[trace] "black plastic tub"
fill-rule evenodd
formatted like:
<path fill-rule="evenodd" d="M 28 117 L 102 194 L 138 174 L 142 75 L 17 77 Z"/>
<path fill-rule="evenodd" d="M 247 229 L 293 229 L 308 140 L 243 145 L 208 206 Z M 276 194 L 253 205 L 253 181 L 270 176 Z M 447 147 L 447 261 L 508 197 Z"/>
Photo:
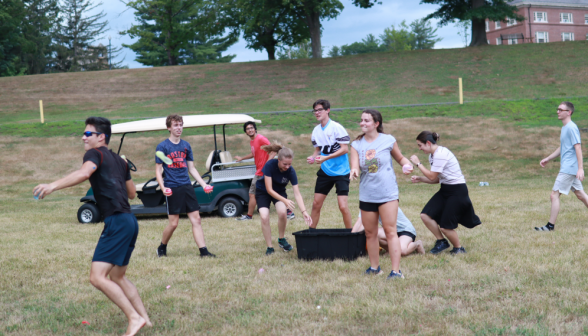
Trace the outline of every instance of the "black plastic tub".
<path fill-rule="evenodd" d="M 299 259 L 309 260 L 320 259 L 332 260 L 335 259 L 356 260 L 359 256 L 367 255 L 366 248 L 366 241 L 365 232 L 361 232 L 351 233 L 351 229 L 308 229 L 292 233 L 295 237 Z"/>

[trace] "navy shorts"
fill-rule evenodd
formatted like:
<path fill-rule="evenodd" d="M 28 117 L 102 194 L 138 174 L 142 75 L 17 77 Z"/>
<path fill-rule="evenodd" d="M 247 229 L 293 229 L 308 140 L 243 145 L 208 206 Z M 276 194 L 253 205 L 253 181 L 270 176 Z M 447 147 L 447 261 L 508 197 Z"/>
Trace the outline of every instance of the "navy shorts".
<path fill-rule="evenodd" d="M 169 188 L 172 190 L 172 195 L 166 197 L 167 211 L 169 215 L 175 215 L 194 212 L 200 210 L 200 206 L 198 202 L 194 188 L 191 184 L 189 184 L 176 187 Z"/>
<path fill-rule="evenodd" d="M 259 189 L 256 189 L 255 195 L 258 207 L 258 211 L 261 208 L 267 208 L 269 209 L 271 203 L 275 204 L 279 201 L 271 196 L 266 190 L 262 190 L 258 188 Z M 285 192 L 280 194 L 281 197 L 287 198 L 287 194 Z"/>
<path fill-rule="evenodd" d="M 132 213 L 117 213 L 104 219 L 105 225 L 95 250 L 92 262 L 104 262 L 119 266 L 125 266 L 129 264 L 130 258 L 135 246 L 139 230 L 137 219 Z"/>

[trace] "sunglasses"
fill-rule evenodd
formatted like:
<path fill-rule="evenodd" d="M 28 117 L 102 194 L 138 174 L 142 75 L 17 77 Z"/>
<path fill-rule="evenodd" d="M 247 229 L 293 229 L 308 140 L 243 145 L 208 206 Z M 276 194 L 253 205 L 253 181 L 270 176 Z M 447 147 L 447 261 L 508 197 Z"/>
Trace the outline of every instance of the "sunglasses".
<path fill-rule="evenodd" d="M 87 137 L 90 137 L 94 134 L 98 135 L 103 134 L 105 133 L 96 132 L 86 131 L 82 133 L 84 134 L 83 135 Z M 104 136 L 108 137 L 108 135 L 106 135 Z"/>

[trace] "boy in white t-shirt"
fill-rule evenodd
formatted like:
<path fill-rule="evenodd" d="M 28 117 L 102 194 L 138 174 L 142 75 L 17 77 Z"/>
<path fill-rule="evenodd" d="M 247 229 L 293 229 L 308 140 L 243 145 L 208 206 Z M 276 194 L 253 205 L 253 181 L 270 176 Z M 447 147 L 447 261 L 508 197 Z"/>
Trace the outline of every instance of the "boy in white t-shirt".
<path fill-rule="evenodd" d="M 330 119 L 330 104 L 327 100 L 319 99 L 313 105 L 313 112 L 320 124 L 316 126 L 313 131 L 311 140 L 315 149 L 313 154 L 306 159 L 309 164 L 319 164 L 321 167 L 317 173 L 317 178 L 315 188 L 315 192 L 311 215 L 312 219 L 312 228 L 316 228 L 320 218 L 320 212 L 324 202 L 331 189 L 335 186 L 339 208 L 342 214 L 345 227 L 352 228 L 351 215 L 348 206 L 349 179 L 350 169 L 348 156 L 350 137 L 344 127 L 338 123 Z"/>
<path fill-rule="evenodd" d="M 562 102 L 558 107 L 557 111 L 558 119 L 562 121 L 563 125 L 560 137 L 560 146 L 549 156 L 541 160 L 540 164 L 543 168 L 550 160 L 561 156 L 560 169 L 551 193 L 551 212 L 549 222 L 544 226 L 534 228 L 538 231 L 553 231 L 559 211 L 560 206 L 560 202 L 559 198 L 562 193 L 567 195 L 571 189 L 576 194 L 577 198 L 581 201 L 588 207 L 588 195 L 584 192 L 582 184 L 584 177 L 580 132 L 576 124 L 570 119 L 574 111 L 574 105 L 570 102 Z"/>

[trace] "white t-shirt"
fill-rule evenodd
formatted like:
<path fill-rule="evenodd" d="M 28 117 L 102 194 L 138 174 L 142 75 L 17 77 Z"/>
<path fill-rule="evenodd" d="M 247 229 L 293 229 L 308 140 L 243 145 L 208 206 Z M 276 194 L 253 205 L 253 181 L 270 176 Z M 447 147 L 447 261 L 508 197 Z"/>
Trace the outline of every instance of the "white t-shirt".
<path fill-rule="evenodd" d="M 466 182 L 461 170 L 459 163 L 453 153 L 448 149 L 446 147 L 438 146 L 437 150 L 432 154 L 429 155 L 429 160 L 431 167 L 431 171 L 439 173 L 439 183 L 448 185 L 465 184 Z"/>
<path fill-rule="evenodd" d="M 337 151 L 341 148 L 340 144 L 349 144 L 350 140 L 350 136 L 342 125 L 330 119 L 324 128 L 319 124 L 313 129 L 311 140 L 314 147 L 319 147 L 321 156 L 327 156 Z M 326 161 L 321 164 L 321 169 L 329 176 L 335 176 L 348 175 L 350 172 L 348 153 Z"/>

